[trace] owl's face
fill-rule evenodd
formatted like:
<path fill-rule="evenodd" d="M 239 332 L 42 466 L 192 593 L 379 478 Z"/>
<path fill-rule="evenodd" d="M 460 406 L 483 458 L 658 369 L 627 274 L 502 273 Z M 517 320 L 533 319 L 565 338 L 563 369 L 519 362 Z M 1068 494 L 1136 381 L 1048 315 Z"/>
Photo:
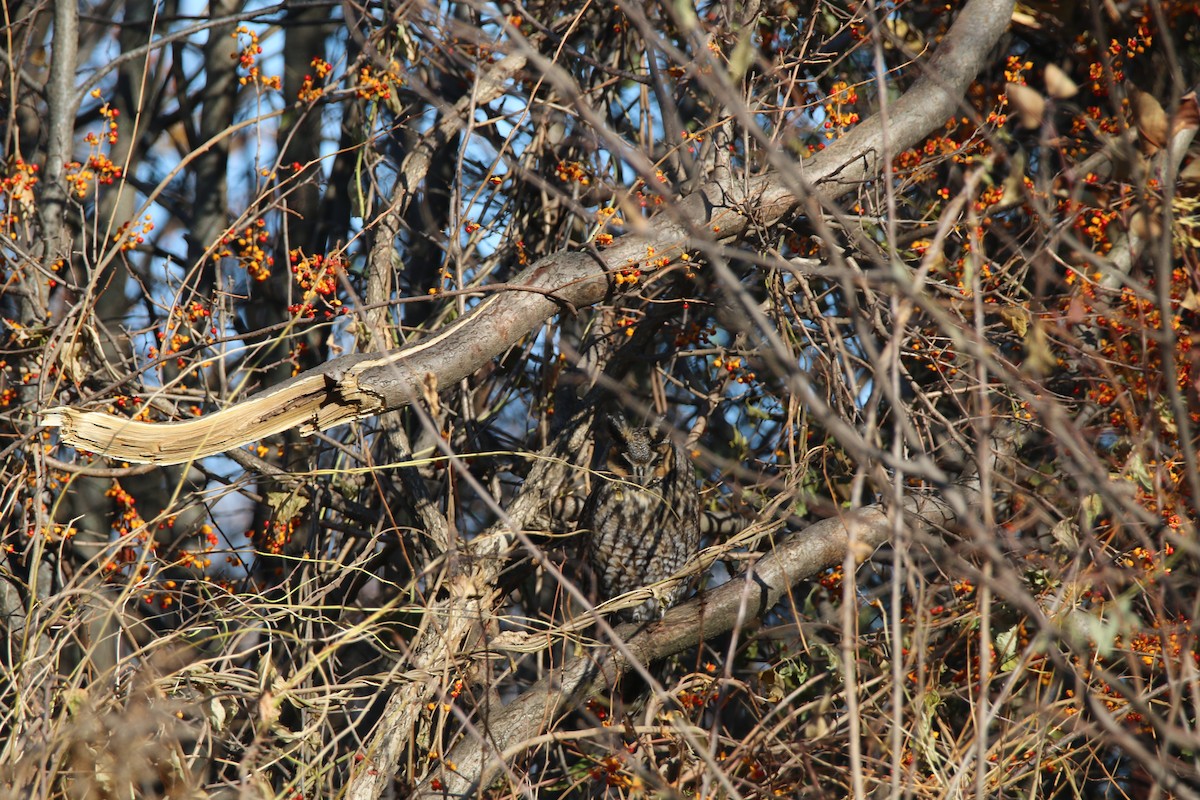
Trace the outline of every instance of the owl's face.
<path fill-rule="evenodd" d="M 607 418 L 612 441 L 607 454 L 607 468 L 619 477 L 644 487 L 653 487 L 660 483 L 672 468 L 672 454 L 673 446 L 666 431 L 656 425 L 649 427 L 636 427 L 629 424 L 621 414 L 615 413 Z"/>

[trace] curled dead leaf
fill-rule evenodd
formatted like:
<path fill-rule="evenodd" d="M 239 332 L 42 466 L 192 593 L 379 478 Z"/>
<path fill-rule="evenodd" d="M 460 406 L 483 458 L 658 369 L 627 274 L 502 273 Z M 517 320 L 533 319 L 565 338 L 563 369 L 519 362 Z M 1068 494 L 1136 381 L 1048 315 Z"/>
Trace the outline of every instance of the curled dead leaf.
<path fill-rule="evenodd" d="M 59 352 L 59 367 L 65 377 L 75 383 L 83 383 L 94 373 L 88 367 L 86 361 L 86 346 L 81 342 L 74 340 L 63 344 Z"/>
<path fill-rule="evenodd" d="M 1072 295 L 1064 316 L 1064 321 L 1070 326 L 1085 324 L 1091 319 L 1091 312 L 1089 306 L 1078 293 Z"/>
<path fill-rule="evenodd" d="M 1000 316 L 1011 329 L 1020 336 L 1024 337 L 1029 327 L 1031 316 L 1028 310 L 1020 306 L 1013 305 L 1001 308 L 1000 312 Z"/>
<path fill-rule="evenodd" d="M 1023 370 L 1032 375 L 1041 376 L 1049 374 L 1058 367 L 1058 361 L 1051 346 L 1045 323 L 1040 320 L 1034 320 L 1023 340 L 1026 353 L 1026 358 L 1022 365 Z"/>
<path fill-rule="evenodd" d="M 1051 530 L 1051 534 L 1056 543 L 1062 548 L 1070 553 L 1075 553 L 1079 546 L 1077 525 L 1073 520 L 1065 519 L 1058 522 Z"/>
<path fill-rule="evenodd" d="M 267 503 L 274 510 L 276 519 L 285 521 L 294 519 L 302 514 L 309 504 L 309 499 L 295 491 L 286 491 L 284 492 L 267 492 Z"/>
<path fill-rule="evenodd" d="M 1135 90 L 1133 97 L 1134 118 L 1136 126 L 1144 141 L 1152 148 L 1151 152 L 1162 148 L 1167 141 L 1168 129 L 1168 119 L 1165 111 L 1157 99 L 1148 93 Z"/>
<path fill-rule="evenodd" d="M 875 550 L 875 546 L 867 542 L 859 540 L 854 540 L 850 548 L 856 564 L 861 564 L 871 557 Z"/>
<path fill-rule="evenodd" d="M 1172 138 L 1181 131 L 1200 129 L 1200 101 L 1198 101 L 1196 92 L 1192 91 L 1180 98 L 1180 104 L 1171 126 L 1171 132 Z"/>
<path fill-rule="evenodd" d="M 1024 150 L 1019 150 L 1012 156 L 1009 166 L 1009 172 L 1002 182 L 1002 195 L 999 201 L 993 205 L 991 209 L 993 213 L 1020 205 L 1026 200 L 1025 182 L 1027 163 L 1027 157 Z"/>
<path fill-rule="evenodd" d="M 1023 127 L 1032 129 L 1040 126 L 1044 118 L 1046 101 L 1040 93 L 1028 86 L 1010 83 L 1007 87 L 1007 94 L 1010 103 L 1017 112 Z"/>
<path fill-rule="evenodd" d="M 1178 176 L 1179 181 L 1190 184 L 1200 184 L 1200 157 L 1197 157 L 1184 167 Z"/>
<path fill-rule="evenodd" d="M 1135 212 L 1130 221 L 1130 232 L 1139 239 L 1148 240 L 1158 237 L 1162 234 L 1163 228 L 1161 215 L 1152 211 L 1139 210 Z"/>
<path fill-rule="evenodd" d="M 1064 70 L 1053 64 L 1049 64 L 1046 68 L 1044 77 L 1047 94 L 1051 97 L 1057 99 L 1068 99 L 1075 96 L 1079 90 L 1078 86 L 1067 74 Z"/>

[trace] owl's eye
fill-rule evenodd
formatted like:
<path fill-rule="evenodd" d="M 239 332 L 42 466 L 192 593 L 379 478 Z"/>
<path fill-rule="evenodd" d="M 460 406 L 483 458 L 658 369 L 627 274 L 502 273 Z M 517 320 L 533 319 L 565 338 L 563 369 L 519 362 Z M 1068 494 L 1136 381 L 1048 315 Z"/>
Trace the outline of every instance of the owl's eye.
<path fill-rule="evenodd" d="M 660 478 L 658 467 L 661 460 L 656 452 L 648 455 L 644 453 L 639 454 L 621 453 L 621 459 L 624 463 L 619 471 L 624 472 L 628 479 L 640 485 L 648 487 L 655 485 Z"/>

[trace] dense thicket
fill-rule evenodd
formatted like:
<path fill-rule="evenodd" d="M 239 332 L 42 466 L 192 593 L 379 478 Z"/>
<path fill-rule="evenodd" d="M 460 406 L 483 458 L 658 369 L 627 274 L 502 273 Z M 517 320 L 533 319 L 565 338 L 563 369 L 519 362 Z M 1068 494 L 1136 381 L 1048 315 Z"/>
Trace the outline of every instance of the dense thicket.
<path fill-rule="evenodd" d="M 3 436 L 0 442 L 0 785 L 14 795 L 48 797 L 614 796 L 747 797 L 1197 797 L 1197 470 L 1200 163 L 1197 153 L 1200 6 L 1184 0 L 1013 5 L 1011 0 L 952 2 L 448 3 L 86 3 L 4 3 L 0 191 Z M 700 593 L 653 626 L 602 623 L 574 522 L 591 477 L 594 414 L 618 407 L 638 419 L 664 418 L 692 457 L 703 492 L 707 549 L 687 574 Z M 226 453 L 171 465 L 128 464 L 72 448 L 42 413 L 58 405 L 160 423 L 210 416 L 308 369 L 322 404 L 357 419 L 305 437 L 292 430 Z M 392 354 L 373 372 L 336 361 L 351 353 Z"/>

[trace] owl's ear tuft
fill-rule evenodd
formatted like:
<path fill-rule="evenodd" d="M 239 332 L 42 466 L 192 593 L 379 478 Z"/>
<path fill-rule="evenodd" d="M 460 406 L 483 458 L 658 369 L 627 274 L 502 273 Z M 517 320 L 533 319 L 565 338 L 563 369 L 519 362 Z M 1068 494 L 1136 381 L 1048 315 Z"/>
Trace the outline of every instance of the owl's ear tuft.
<path fill-rule="evenodd" d="M 604 416 L 605 418 L 610 435 L 616 440 L 621 441 L 627 441 L 630 430 L 630 426 L 626 418 L 620 410 L 610 412 Z"/>
<path fill-rule="evenodd" d="M 651 423 L 648 430 L 651 441 L 657 446 L 665 443 L 670 440 L 671 427 L 664 417 L 657 417 Z"/>

